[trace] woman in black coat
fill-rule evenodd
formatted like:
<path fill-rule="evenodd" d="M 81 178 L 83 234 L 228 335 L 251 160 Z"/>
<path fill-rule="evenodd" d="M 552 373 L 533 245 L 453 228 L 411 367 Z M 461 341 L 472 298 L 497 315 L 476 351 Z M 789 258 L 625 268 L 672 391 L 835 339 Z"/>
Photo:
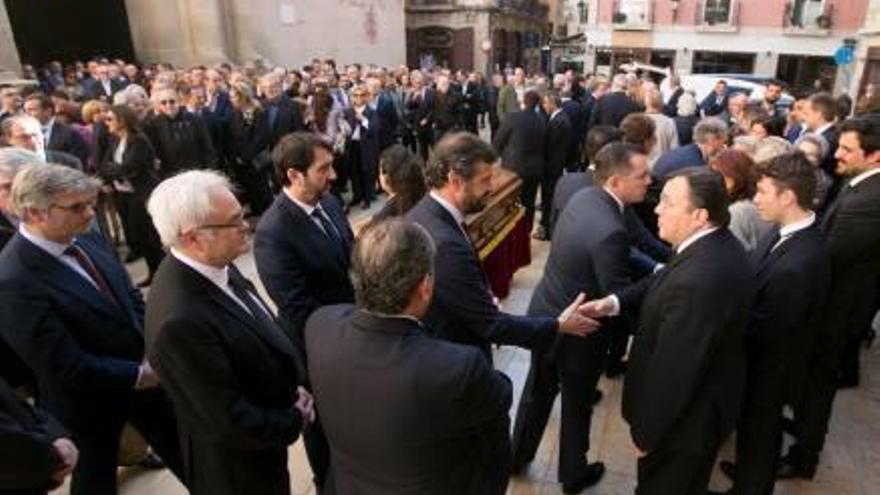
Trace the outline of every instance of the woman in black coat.
<path fill-rule="evenodd" d="M 242 192 L 242 202 L 250 206 L 250 215 L 261 215 L 272 202 L 272 195 L 269 175 L 272 169 L 268 147 L 268 132 L 261 128 L 267 122 L 262 116 L 263 111 L 255 97 L 253 88 L 247 82 L 236 82 L 230 89 L 230 99 L 234 109 L 226 129 L 227 136 L 225 154 L 229 168 L 229 172 L 234 182 L 239 185 Z"/>
<path fill-rule="evenodd" d="M 140 130 L 136 115 L 128 106 L 118 105 L 110 108 L 106 123 L 110 135 L 107 148 L 98 169 L 99 176 L 113 186 L 116 206 L 124 225 L 128 243 L 133 250 L 143 255 L 147 264 L 149 272 L 148 278 L 139 283 L 139 287 L 150 285 L 155 272 L 164 256 L 160 240 L 146 208 L 147 199 L 159 181 L 156 169 L 156 154 L 150 141 Z"/>
<path fill-rule="evenodd" d="M 380 183 L 382 187 L 389 195 L 389 199 L 379 212 L 373 216 L 367 226 L 368 227 L 389 218 L 403 216 L 426 194 L 427 190 L 423 173 L 424 166 L 421 160 L 406 147 L 400 144 L 395 144 L 386 149 L 381 155 L 379 161 Z"/>

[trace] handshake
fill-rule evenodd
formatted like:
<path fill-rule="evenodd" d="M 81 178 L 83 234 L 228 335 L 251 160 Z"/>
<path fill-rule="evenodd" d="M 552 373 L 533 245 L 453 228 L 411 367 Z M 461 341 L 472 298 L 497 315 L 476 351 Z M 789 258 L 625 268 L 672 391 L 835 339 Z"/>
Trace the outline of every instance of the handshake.
<path fill-rule="evenodd" d="M 598 330 L 601 325 L 597 319 L 617 314 L 618 308 L 616 301 L 610 296 L 585 302 L 586 297 L 585 293 L 580 293 L 572 303 L 558 316 L 558 332 L 566 334 L 584 337 Z"/>

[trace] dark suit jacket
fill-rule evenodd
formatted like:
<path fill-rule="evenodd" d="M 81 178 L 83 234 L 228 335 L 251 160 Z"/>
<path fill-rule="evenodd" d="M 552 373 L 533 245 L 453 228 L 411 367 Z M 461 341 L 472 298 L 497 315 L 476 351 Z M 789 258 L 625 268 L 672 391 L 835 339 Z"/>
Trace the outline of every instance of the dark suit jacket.
<path fill-rule="evenodd" d="M 3 248 L 8 242 L 15 234 L 17 230 L 16 228 L 6 215 L 0 212 L 0 252 Z"/>
<path fill-rule="evenodd" d="M 436 246 L 434 298 L 424 321 L 438 338 L 479 347 L 487 358 L 491 360 L 490 343 L 513 345 L 528 348 L 537 348 L 548 345 L 555 335 L 558 324 L 555 317 L 527 317 L 510 315 L 499 311 L 492 298 L 491 290 L 474 247 L 452 215 L 427 194 L 404 218 L 419 224 L 429 232 Z"/>
<path fill-rule="evenodd" d="M 79 133 L 69 126 L 56 121 L 52 127 L 49 141 L 46 145 L 46 149 L 50 150 L 61 151 L 72 155 L 79 159 L 82 164 L 87 164 L 90 152 L 88 145 Z"/>
<path fill-rule="evenodd" d="M 44 494 L 59 484 L 50 478 L 62 463 L 52 444 L 55 440 L 67 436 L 62 426 L 50 416 L 44 412 L 31 406 L 18 398 L 4 379 L 0 378 L 0 494 L 9 495 Z"/>
<path fill-rule="evenodd" d="M 110 80 L 110 86 L 111 90 L 108 94 L 102 83 L 96 79 L 89 78 L 82 82 L 84 96 L 88 99 L 96 99 L 112 103 L 114 94 L 126 88 L 127 84 L 119 80 L 113 79 Z"/>
<path fill-rule="evenodd" d="M 614 199 L 601 187 L 590 187 L 575 194 L 564 209 L 555 230 L 549 256 L 541 279 L 535 289 L 528 310 L 529 315 L 553 316 L 560 313 L 583 291 L 589 300 L 599 298 L 619 290 L 629 285 L 631 281 L 629 263 L 630 236 L 622 213 Z M 606 339 L 609 331 L 604 327 L 602 332 L 583 338 L 564 335 L 557 336 L 558 350 L 555 356 L 560 370 L 583 374 L 591 368 L 603 366 Z"/>
<path fill-rule="evenodd" d="M 544 118 L 533 110 L 522 110 L 509 113 L 503 120 L 496 136 L 493 136 L 493 145 L 495 149 L 502 158 L 502 166 L 515 172 L 522 178 L 540 178 L 544 170 L 547 125 Z"/>
<path fill-rule="evenodd" d="M 700 104 L 700 110 L 704 116 L 716 116 L 728 111 L 729 93 L 724 95 L 724 97 L 719 101 L 716 94 L 713 89 L 703 100 Z"/>
<path fill-rule="evenodd" d="M 839 187 L 842 183 L 840 176 L 836 173 L 837 159 L 835 156 L 839 142 L 840 134 L 836 125 L 833 125 L 821 133 L 821 136 L 828 142 L 828 153 L 825 155 L 820 163 L 820 167 L 835 179 L 835 184 Z"/>
<path fill-rule="evenodd" d="M 628 115 L 632 113 L 642 112 L 645 108 L 635 102 L 625 92 L 610 92 L 601 97 L 595 104 L 591 111 L 589 127 L 600 125 L 608 125 L 614 127 L 618 127 L 624 118 Z"/>
<path fill-rule="evenodd" d="M 823 336 L 832 338 L 834 342 L 853 336 L 864 330 L 872 315 L 877 278 L 880 273 L 880 175 L 874 175 L 859 183 L 855 187 L 845 184 L 835 200 L 826 212 L 820 228 L 825 235 L 832 268 L 832 282 L 827 322 L 821 331 Z"/>
<path fill-rule="evenodd" d="M 120 180 L 128 180 L 137 194 L 146 197 L 159 182 L 158 174 L 156 170 L 156 155 L 152 145 L 144 134 L 137 133 L 129 136 L 120 164 L 114 163 L 114 156 L 119 143 L 119 138 L 111 135 L 105 154 L 98 168 L 99 175 L 107 181 Z"/>
<path fill-rule="evenodd" d="M 503 472 L 503 488 L 492 481 L 498 478 L 490 475 L 504 468 L 509 451 L 508 412 L 511 402 L 511 384 L 505 375 L 493 369 L 475 348 L 432 339 L 418 322 L 405 318 L 379 316 L 347 305 L 320 308 L 309 319 L 305 332 L 310 371 L 317 406 L 331 449 L 331 475 L 327 483 L 329 491 L 338 495 L 371 494 L 471 494 L 476 495 L 504 493 L 508 473 Z"/>
<path fill-rule="evenodd" d="M 667 102 L 664 106 L 664 114 L 672 118 L 676 117 L 678 113 L 677 105 L 680 98 L 684 92 L 684 90 L 682 87 L 678 87 L 670 96 L 669 100 Z"/>
<path fill-rule="evenodd" d="M 653 167 L 651 173 L 653 177 L 661 179 L 665 178 L 678 170 L 688 167 L 706 165 L 706 161 L 701 151 L 696 143 L 672 149 L 663 154 L 658 158 Z"/>
<path fill-rule="evenodd" d="M 0 377 L 7 382 L 10 386 L 15 387 L 32 384 L 33 378 L 31 371 L 28 367 L 15 352 L 11 349 L 2 336 L 0 336 Z M 13 224 L 4 214 L 0 213 L 0 252 L 18 231 Z"/>
<path fill-rule="evenodd" d="M 547 130 L 545 148 L 545 176 L 557 177 L 562 175 L 563 171 L 573 160 L 571 146 L 574 139 L 573 127 L 568 117 L 563 110 L 553 118 L 551 118 L 547 124 Z"/>
<path fill-rule="evenodd" d="M 353 234 L 341 206 L 332 194 L 326 196 L 319 202 L 342 237 L 344 246 L 335 245 L 304 211 L 282 191 L 263 215 L 256 229 L 254 240 L 254 258 L 261 281 L 278 309 L 279 318 L 289 332 L 297 345 L 302 349 L 302 330 L 308 316 L 318 307 L 331 304 L 348 303 L 355 301 L 353 287 L 348 273 Z"/>
<path fill-rule="evenodd" d="M 684 117 L 676 116 L 673 119 L 675 123 L 676 129 L 679 139 L 680 146 L 685 146 L 693 143 L 693 130 L 699 119 L 697 116 Z"/>
<path fill-rule="evenodd" d="M 264 102 L 263 107 L 264 108 L 263 117 L 266 121 L 265 129 L 267 134 L 265 139 L 269 144 L 270 149 L 275 146 L 281 137 L 289 133 L 305 129 L 304 121 L 298 105 L 296 102 L 286 95 L 282 93 L 276 103 Z M 270 126 L 270 107 L 276 106 L 275 117 Z"/>
<path fill-rule="evenodd" d="M 377 114 L 379 122 L 378 136 L 379 144 L 379 149 L 383 150 L 394 143 L 395 138 L 399 121 L 396 107 L 391 95 L 386 90 L 379 94 L 375 110 Z"/>
<path fill-rule="evenodd" d="M 181 109 L 173 120 L 160 113 L 149 119 L 144 130 L 155 150 L 160 162 L 160 175 L 166 177 L 183 170 L 194 169 L 217 168 L 217 155 L 207 127 L 201 117 Z"/>
<path fill-rule="evenodd" d="M 200 113 L 207 127 L 215 150 L 219 155 L 225 147 L 224 141 L 226 128 L 232 116 L 234 110 L 228 93 L 224 91 L 220 91 L 217 96 L 217 102 L 213 111 L 207 106 L 203 108 Z"/>
<path fill-rule="evenodd" d="M 749 261 L 739 241 L 724 227 L 700 239 L 673 258 L 663 270 L 618 293 L 622 310 L 628 312 L 640 307 L 640 320 L 629 355 L 629 367 L 625 378 L 622 405 L 624 419 L 629 423 L 633 440 L 642 451 L 651 452 L 659 448 L 713 456 L 720 443 L 732 430 L 739 415 L 745 380 L 744 334 L 754 299 L 754 279 Z"/>
<path fill-rule="evenodd" d="M 170 254 L 164 259 L 154 278 L 146 318 L 149 360 L 159 375 L 174 405 L 178 420 L 188 487 L 193 495 L 210 494 L 240 495 L 247 492 L 284 495 L 291 493 L 287 468 L 287 447 L 296 440 L 301 430 L 302 418 L 294 407 L 296 389 L 302 378 L 293 345 L 280 327 L 263 325 L 212 282 Z M 258 293 L 233 265 L 229 267 L 229 277 L 248 286 L 255 297 Z"/>
<path fill-rule="evenodd" d="M 830 262 L 818 224 L 797 232 L 787 239 L 775 249 L 770 251 L 777 238 L 774 230 L 761 239 L 753 255 L 753 263 L 756 268 L 757 296 L 746 336 L 747 351 L 751 361 L 761 368 L 756 371 L 756 378 L 775 376 L 786 378 L 797 378 L 790 373 L 800 370 L 813 341 L 820 322 L 825 313 L 831 273 Z"/>
<path fill-rule="evenodd" d="M 377 170 L 378 162 L 381 149 L 381 121 L 377 112 L 368 106 L 364 110 L 363 116 L 368 120 L 368 129 L 361 128 L 360 139 L 360 154 L 363 170 Z M 342 115 L 347 121 L 353 132 L 360 124 L 356 117 L 356 113 L 353 107 L 344 108 Z M 346 149 L 349 154 L 348 159 L 349 166 L 353 166 L 353 162 L 354 158 L 351 154 L 351 146 L 347 146 L 351 141 L 351 136 L 349 136 L 347 143 Z"/>
<path fill-rule="evenodd" d="M 143 301 L 139 291 L 133 287 L 127 273 L 110 248 L 98 234 L 85 234 L 76 240 L 106 280 L 118 304 L 111 302 L 88 281 L 67 265 L 17 233 L 0 254 L 0 316 L 2 336 L 32 370 L 36 378 L 39 404 L 75 433 L 113 428 L 125 416 L 144 353 L 142 328 L 143 318 Z"/>

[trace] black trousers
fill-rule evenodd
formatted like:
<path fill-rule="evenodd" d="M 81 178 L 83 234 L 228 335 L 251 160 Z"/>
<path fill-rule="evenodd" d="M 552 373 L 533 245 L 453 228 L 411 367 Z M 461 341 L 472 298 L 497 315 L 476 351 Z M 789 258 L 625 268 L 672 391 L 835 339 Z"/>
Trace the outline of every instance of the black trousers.
<path fill-rule="evenodd" d="M 68 425 L 72 435 L 72 439 L 79 449 L 79 460 L 72 477 L 70 493 L 74 495 L 114 495 L 118 493 L 116 474 L 120 436 L 124 425 L 128 420 L 161 457 L 171 471 L 185 484 L 187 483 L 184 474 L 176 422 L 171 405 L 160 388 L 134 392 L 126 415 L 111 417 L 95 418 L 88 426 L 80 427 Z"/>
<path fill-rule="evenodd" d="M 638 484 L 635 491 L 636 495 L 705 495 L 708 489 L 708 485 L 716 454 L 701 454 L 672 451 L 657 449 L 638 460 L 637 467 Z"/>
<path fill-rule="evenodd" d="M 512 439 L 513 461 L 515 465 L 525 464 L 534 458 L 550 416 L 556 395 L 562 393 L 562 406 L 559 439 L 560 443 L 557 479 L 563 483 L 577 482 L 586 467 L 586 456 L 590 443 L 590 429 L 594 392 L 603 367 L 600 362 L 586 373 L 574 373 L 559 369 L 544 353 L 533 352 L 531 365 L 517 412 Z"/>
<path fill-rule="evenodd" d="M 352 199 L 352 203 L 356 203 L 362 201 L 371 201 L 375 200 L 375 184 L 377 179 L 373 166 L 364 160 L 360 141 L 350 141 L 349 162 L 353 194 Z"/>
<path fill-rule="evenodd" d="M 781 445 L 781 419 L 783 408 L 787 398 L 789 370 L 787 357 L 781 352 L 760 348 L 760 343 L 750 342 L 747 348 L 747 375 L 745 396 L 740 419 L 737 426 L 736 447 L 736 457 L 737 473 L 734 486 L 734 493 L 745 495 L 770 495 L 773 491 L 775 479 L 775 467 Z"/>
<path fill-rule="evenodd" d="M 123 223 L 129 245 L 133 247 L 134 251 L 144 256 L 150 275 L 154 274 L 165 255 L 158 233 L 153 225 L 152 220 L 146 208 L 148 193 L 138 192 L 123 192 L 117 191 L 115 195 L 116 205 Z"/>
<path fill-rule="evenodd" d="M 313 473 L 313 480 L 315 484 L 319 489 L 318 494 L 324 485 L 329 467 L 330 461 L 330 452 L 329 445 L 319 419 L 306 428 L 302 434 L 308 460 Z"/>
<path fill-rule="evenodd" d="M 427 162 L 429 155 L 429 150 L 433 147 L 434 141 L 434 136 L 433 129 L 429 126 L 416 126 L 416 138 L 418 145 L 418 151 L 424 162 Z"/>
<path fill-rule="evenodd" d="M 550 235 L 551 237 L 550 223 L 554 192 L 557 182 L 561 176 L 561 174 L 550 174 L 543 177 L 540 185 L 541 197 L 541 217 L 540 224 L 544 229 L 549 239 Z"/>
<path fill-rule="evenodd" d="M 520 202 L 526 209 L 526 215 L 531 227 L 531 223 L 534 219 L 536 198 L 541 182 L 541 177 L 522 177 L 523 184 L 520 193 Z"/>

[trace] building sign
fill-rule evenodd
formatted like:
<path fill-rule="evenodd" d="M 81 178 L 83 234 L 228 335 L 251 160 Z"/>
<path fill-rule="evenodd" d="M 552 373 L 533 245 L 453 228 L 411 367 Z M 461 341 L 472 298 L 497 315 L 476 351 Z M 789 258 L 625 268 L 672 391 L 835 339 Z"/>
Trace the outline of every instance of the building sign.
<path fill-rule="evenodd" d="M 420 47 L 427 48 L 450 48 L 453 44 L 453 34 L 451 29 L 440 27 L 425 27 L 427 28 L 422 28 L 417 31 L 417 42 Z"/>

